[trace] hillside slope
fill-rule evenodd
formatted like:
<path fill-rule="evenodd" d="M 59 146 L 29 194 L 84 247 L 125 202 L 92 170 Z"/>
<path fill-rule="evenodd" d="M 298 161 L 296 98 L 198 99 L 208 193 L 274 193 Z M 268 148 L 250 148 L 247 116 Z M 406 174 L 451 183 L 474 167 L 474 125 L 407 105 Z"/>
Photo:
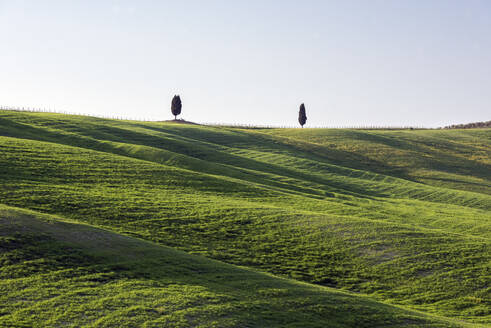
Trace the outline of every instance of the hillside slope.
<path fill-rule="evenodd" d="M 244 265 L 314 283 L 366 293 L 377 299 L 447 316 L 483 323 L 491 323 L 490 283 L 491 191 L 490 130 L 442 131 L 376 131 L 305 129 L 247 130 L 108 120 L 64 115 L 0 112 L 0 155 L 1 203 L 59 215 L 235 264 Z"/>
<path fill-rule="evenodd" d="M 490 174 L 491 168 L 491 136 L 490 129 L 477 129 L 461 131 L 435 130 L 372 130 L 316 129 L 289 130 L 285 129 L 272 129 L 264 132 L 276 137 L 280 136 L 284 142 L 324 153 L 332 161 L 361 169 L 379 172 L 396 176 L 431 185 L 464 190 L 480 192 L 490 194 L 491 190 Z"/>
<path fill-rule="evenodd" d="M 83 225 L 65 222 L 58 218 L 1 206 L 0 211 L 0 305 L 0 327 L 34 327 L 61 326 L 80 327 L 86 325 L 93 327 L 339 327 L 466 327 L 463 323 L 426 315 L 375 302 L 365 297 L 277 278 L 264 274 L 191 255 L 168 248 Z"/>

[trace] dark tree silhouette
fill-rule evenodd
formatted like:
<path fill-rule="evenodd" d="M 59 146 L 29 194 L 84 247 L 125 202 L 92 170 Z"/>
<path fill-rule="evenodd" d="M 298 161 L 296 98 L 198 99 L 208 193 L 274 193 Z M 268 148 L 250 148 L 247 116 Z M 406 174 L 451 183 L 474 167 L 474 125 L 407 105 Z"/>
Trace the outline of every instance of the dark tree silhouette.
<path fill-rule="evenodd" d="M 490 128 L 491 126 L 491 121 L 488 121 L 484 122 L 477 122 L 465 124 L 461 124 L 455 125 L 446 126 L 445 129 L 460 129 L 479 128 Z"/>
<path fill-rule="evenodd" d="M 181 100 L 179 95 L 175 95 L 172 100 L 171 107 L 171 111 L 174 116 L 175 116 L 175 120 L 177 120 L 177 114 L 178 116 L 181 112 L 182 106 Z"/>
<path fill-rule="evenodd" d="M 303 129 L 303 126 L 306 122 L 307 120 L 305 106 L 303 103 L 300 106 L 299 115 L 298 120 L 300 124 L 302 127 Z"/>

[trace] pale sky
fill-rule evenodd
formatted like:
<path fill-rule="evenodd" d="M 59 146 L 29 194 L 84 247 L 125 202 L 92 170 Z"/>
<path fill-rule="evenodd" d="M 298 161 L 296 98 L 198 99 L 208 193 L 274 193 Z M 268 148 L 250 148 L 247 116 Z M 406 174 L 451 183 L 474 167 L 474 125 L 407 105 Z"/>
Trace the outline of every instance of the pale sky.
<path fill-rule="evenodd" d="M 32 1 L 0 0 L 0 106 L 50 107 L 58 110 L 98 115 L 159 120 L 172 119 L 170 105 L 173 94 L 180 94 L 183 102 L 182 118 L 190 121 L 291 126 L 297 125 L 298 106 L 304 101 L 308 118 L 306 126 L 421 126 L 432 127 L 491 119 L 491 1 L 463 0 L 395 0 L 375 1 L 258 0 L 88 1 Z"/>

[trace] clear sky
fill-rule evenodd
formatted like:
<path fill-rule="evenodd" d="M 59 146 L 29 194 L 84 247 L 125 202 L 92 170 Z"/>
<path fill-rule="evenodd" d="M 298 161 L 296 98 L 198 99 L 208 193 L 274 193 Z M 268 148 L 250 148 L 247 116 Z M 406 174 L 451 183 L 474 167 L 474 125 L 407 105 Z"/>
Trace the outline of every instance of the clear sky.
<path fill-rule="evenodd" d="M 485 0 L 384 0 L 335 1 L 321 0 L 261 0 L 83 1 L 32 1 L 0 0 L 0 105 L 49 107 L 72 112 L 162 120 L 171 118 L 170 105 L 173 94 L 180 94 L 183 102 L 182 118 L 192 121 L 296 126 L 299 104 L 305 102 L 309 126 L 409 125 L 430 127 L 491 119 L 491 1 Z"/>

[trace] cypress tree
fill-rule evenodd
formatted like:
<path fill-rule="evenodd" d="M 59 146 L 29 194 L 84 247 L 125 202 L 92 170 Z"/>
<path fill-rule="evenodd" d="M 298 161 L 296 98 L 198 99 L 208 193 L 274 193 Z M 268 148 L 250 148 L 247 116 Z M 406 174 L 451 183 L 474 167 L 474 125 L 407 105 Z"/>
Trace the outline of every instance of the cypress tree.
<path fill-rule="evenodd" d="M 303 126 L 306 122 L 307 119 L 306 114 L 305 105 L 302 103 L 300 106 L 299 115 L 298 120 L 300 124 L 302 127 L 303 129 Z"/>
<path fill-rule="evenodd" d="M 181 112 L 182 106 L 181 100 L 179 95 L 175 95 L 172 100 L 171 107 L 171 111 L 174 116 L 175 116 L 175 120 L 177 120 L 177 114 L 178 116 Z"/>

